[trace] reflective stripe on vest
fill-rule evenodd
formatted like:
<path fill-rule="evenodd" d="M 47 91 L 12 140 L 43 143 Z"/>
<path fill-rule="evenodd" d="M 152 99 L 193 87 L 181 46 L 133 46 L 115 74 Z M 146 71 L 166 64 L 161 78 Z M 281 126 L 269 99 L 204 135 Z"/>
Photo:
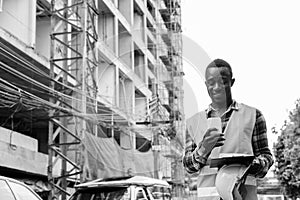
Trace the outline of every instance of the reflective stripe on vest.
<path fill-rule="evenodd" d="M 216 168 L 209 168 L 209 166 L 205 166 L 201 169 L 197 182 L 197 197 L 204 197 L 199 199 L 204 200 L 208 197 L 211 197 L 207 199 L 211 199 L 213 197 L 217 197 L 215 198 L 219 199 L 219 195 L 215 186 L 215 180 L 218 169 Z M 198 186 L 201 185 L 201 187 Z"/>
<path fill-rule="evenodd" d="M 216 187 L 203 187 L 201 188 L 197 188 L 197 191 L 198 197 L 210 197 L 214 196 L 219 198 L 219 195 L 216 189 Z"/>

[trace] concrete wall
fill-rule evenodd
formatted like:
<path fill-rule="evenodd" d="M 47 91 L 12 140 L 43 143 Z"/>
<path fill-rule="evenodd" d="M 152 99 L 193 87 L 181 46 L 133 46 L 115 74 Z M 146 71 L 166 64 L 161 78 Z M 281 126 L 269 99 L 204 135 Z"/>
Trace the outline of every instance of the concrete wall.
<path fill-rule="evenodd" d="M 100 64 L 99 73 L 99 78 L 98 82 L 99 94 L 105 99 L 109 102 L 114 105 L 116 102 L 116 95 L 115 90 L 116 92 L 116 68 L 114 65 L 110 65 L 107 63 L 102 63 Z"/>
<path fill-rule="evenodd" d="M 129 33 L 120 31 L 119 36 L 119 57 L 123 62 L 125 64 L 130 68 L 132 68 L 132 42 L 131 35 Z"/>
<path fill-rule="evenodd" d="M 48 157 L 46 154 L 40 153 L 38 151 L 38 141 L 35 139 L 14 131 L 1 127 L 0 128 L 0 166 L 32 173 L 43 175 L 47 175 L 47 171 Z"/>
<path fill-rule="evenodd" d="M 119 108 L 124 112 L 129 115 L 133 113 L 133 100 L 134 96 L 133 83 L 131 80 L 127 79 L 123 80 L 120 80 L 119 83 Z"/>
<path fill-rule="evenodd" d="M 118 8 L 119 10 L 129 23 L 132 24 L 133 22 L 133 0 L 119 0 L 118 3 Z"/>
<path fill-rule="evenodd" d="M 139 39 L 143 40 L 141 41 L 145 41 L 145 35 L 144 37 L 145 33 L 143 15 L 139 14 L 141 13 L 135 12 L 134 14 L 134 18 L 133 33 L 135 37 L 139 37 Z"/>
<path fill-rule="evenodd" d="M 144 121 L 146 117 L 147 113 L 147 101 L 145 97 L 136 97 L 135 100 L 135 114 L 137 117 L 137 121 Z"/>
<path fill-rule="evenodd" d="M 17 132 L 1 127 L 0 128 L 0 141 L 10 144 L 15 147 L 17 148 L 20 147 L 33 151 L 37 152 L 38 150 L 38 141 L 35 139 Z"/>
<path fill-rule="evenodd" d="M 115 17 L 110 13 L 100 13 L 98 23 L 98 30 L 99 38 L 104 41 L 104 43 L 108 46 L 111 51 L 115 52 L 115 36 L 116 38 L 115 29 Z"/>
<path fill-rule="evenodd" d="M 48 58 L 50 57 L 50 38 L 51 28 L 50 19 L 48 18 L 44 18 L 42 19 L 38 19 L 36 23 L 36 50 L 42 55 Z"/>
<path fill-rule="evenodd" d="M 144 61 L 144 55 L 135 52 L 134 55 L 134 71 L 136 74 L 137 75 L 144 81 L 142 82 L 146 82 L 145 71 L 145 66 L 146 68 Z"/>
<path fill-rule="evenodd" d="M 48 156 L 44 154 L 33 151 L 27 149 L 22 147 L 12 148 L 12 146 L 5 142 L 0 141 L 0 154 L 1 152 L 0 161 L 0 165 L 3 167 L 20 170 L 26 172 L 43 175 L 47 176 L 47 172 Z"/>
<path fill-rule="evenodd" d="M 35 32 L 36 25 L 35 21 L 36 9 L 36 1 L 34 0 L 3 0 L 3 5 L 2 12 L 0 12 L 0 27 L 3 28 L 12 34 L 27 45 L 33 47 L 35 46 L 35 36 L 36 30 Z"/>

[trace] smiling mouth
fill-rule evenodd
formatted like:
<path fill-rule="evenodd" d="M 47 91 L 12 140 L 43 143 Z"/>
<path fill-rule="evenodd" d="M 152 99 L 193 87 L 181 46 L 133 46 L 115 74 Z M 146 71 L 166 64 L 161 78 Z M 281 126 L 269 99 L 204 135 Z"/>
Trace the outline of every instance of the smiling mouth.
<path fill-rule="evenodd" d="M 223 99 L 224 98 L 224 94 L 222 93 L 215 93 L 217 94 L 213 94 L 212 97 L 212 98 L 217 99 Z"/>
<path fill-rule="evenodd" d="M 222 93 L 214 93 L 213 96 L 222 96 Z"/>

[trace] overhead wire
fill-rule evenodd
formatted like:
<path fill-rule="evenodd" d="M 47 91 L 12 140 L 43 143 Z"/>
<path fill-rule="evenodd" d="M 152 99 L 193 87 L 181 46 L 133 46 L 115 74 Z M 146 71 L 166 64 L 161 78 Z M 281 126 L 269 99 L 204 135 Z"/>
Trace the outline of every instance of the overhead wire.
<path fill-rule="evenodd" d="M 72 115 L 88 119 L 86 120 L 94 121 L 94 123 L 110 123 L 112 114 L 108 113 L 104 114 L 100 114 L 96 113 L 96 114 L 83 113 L 77 112 L 72 109 L 65 108 L 65 107 L 54 104 L 48 101 L 42 99 L 36 96 L 18 88 L 5 80 L 1 78 L 0 79 L 0 88 L 0 92 L 3 96 L 10 97 L 8 101 L 3 98 L 1 98 L 0 102 L 5 103 L 9 105 L 13 104 L 17 98 L 19 98 L 20 94 L 15 90 L 21 91 L 21 95 L 25 104 L 33 108 L 39 107 L 49 109 L 53 109 L 53 108 L 67 113 L 71 113 Z M 114 116 L 114 121 L 117 122 L 127 122 L 127 119 L 123 119 L 119 117 Z M 5 83 L 6 85 L 2 84 Z"/>
<path fill-rule="evenodd" d="M 52 104 L 50 106 L 49 102 L 37 97 L 29 93 L 25 92 L 24 94 L 23 92 L 24 98 L 24 103 L 26 102 L 27 106 L 31 106 L 32 108 L 36 108 L 38 104 L 40 106 L 39 107 L 43 108 L 47 107 L 48 109 L 53 108 L 57 109 L 58 110 L 66 112 L 71 112 L 73 116 L 74 115 L 84 118 L 86 118 L 91 121 L 95 121 L 93 122 L 108 127 L 112 127 L 116 128 L 118 126 L 112 125 L 108 125 L 112 120 L 112 115 L 114 115 L 114 119 L 113 117 L 114 122 L 124 122 L 128 121 L 126 119 L 118 118 L 112 113 L 98 114 L 100 113 L 94 114 L 90 114 L 74 112 L 74 110 L 66 109 L 63 107 Z M 11 99 L 10 103 L 13 103 L 15 99 L 19 97 L 19 93 L 20 89 L 13 86 L 14 90 L 9 91 L 13 94 L 10 94 Z M 63 96 L 71 101 L 72 99 L 74 102 L 74 97 L 71 97 L 62 93 L 55 91 L 57 93 Z M 151 127 L 152 130 L 164 127 L 166 127 L 162 125 L 160 125 L 155 127 Z M 105 109 L 98 109 L 107 112 L 107 107 L 105 106 L 101 106 Z M 157 104 L 157 99 L 154 99 L 152 103 L 150 104 Z M 10 96 L 6 93 L 8 92 L 4 93 L 1 91 L 3 95 L 6 95 L 6 98 Z M 132 128 L 129 130 L 134 131 L 135 129 L 136 128 Z M 136 129 L 136 131 L 141 131 L 141 129 Z M 77 99 L 77 101 L 82 101 L 81 99 Z M 1 80 L 2 82 L 6 82 L 2 79 Z M 161 109 L 156 109 L 157 112 Z M 2 85 L 1 85 L 3 90 L 4 86 Z M 9 87 L 6 87 L 6 91 L 7 89 Z M 16 91 L 15 90 L 18 90 L 18 92 Z M 12 87 L 12 85 L 9 86 Z M 122 126 L 121 129 L 123 128 Z"/>
<path fill-rule="evenodd" d="M 5 64 L 2 61 L 0 67 L 8 72 L 13 74 L 18 77 L 24 80 L 30 81 L 32 85 L 37 87 L 45 91 L 48 91 L 47 95 L 49 95 L 49 97 L 53 97 L 59 100 L 58 97 L 66 102 L 67 101 L 75 101 L 81 103 L 83 99 L 74 97 L 58 91 L 31 78 L 17 71 Z M 80 95 L 85 95 L 82 90 L 77 89 L 74 87 L 69 86 L 50 78 L 48 74 L 34 66 L 29 62 L 23 59 L 21 59 L 17 56 L 11 53 L 9 53 L 15 60 L 19 65 L 25 67 L 29 70 L 41 76 L 46 78 L 50 81 L 54 81 L 56 84 L 60 84 L 61 86 L 69 89 L 74 92 L 78 93 Z M 74 112 L 79 116 L 83 117 L 87 117 L 91 119 L 95 116 L 98 117 L 102 117 L 104 122 L 110 122 L 112 118 L 116 122 L 126 121 L 126 119 L 121 119 L 123 117 L 117 118 L 113 112 L 109 113 L 101 114 L 100 113 L 94 114 L 78 113 Z M 158 113 L 162 117 L 166 118 L 161 111 L 161 106 L 157 102 L 157 96 L 150 101 L 148 105 L 140 105 L 148 107 L 146 106 L 152 107 L 150 110 L 150 115 Z M 145 115 L 140 115 L 134 114 L 125 110 L 119 109 L 121 108 L 116 106 L 110 105 L 103 105 L 105 106 L 98 105 L 97 111 L 107 112 L 107 107 L 113 109 L 120 110 L 127 116 L 135 116 L 135 119 Z M 57 109 L 66 111 L 69 110 L 62 107 L 47 104 L 45 101 L 43 103 L 39 103 L 41 107 L 46 105 L 53 108 L 54 107 Z M 28 100 L 27 105 L 30 105 L 30 103 L 35 98 L 29 94 L 30 99 Z M 87 107 L 94 106 L 94 103 L 87 102 Z M 34 105 L 37 106 L 41 99 L 36 99 L 36 102 L 32 106 Z M 93 101 L 96 99 L 89 97 L 87 97 Z M 31 87 L 30 89 L 37 91 L 39 91 Z M 13 95 L 11 100 L 13 103 Z M 3 102 L 4 104 L 9 101 Z M 27 93 L 22 95 L 28 95 Z M 72 106 L 71 109 L 75 109 Z M 98 95 L 104 97 L 103 95 Z M 24 100 L 26 101 L 26 97 Z"/>
<path fill-rule="evenodd" d="M 43 84 L 32 79 L 21 73 L 20 73 L 7 65 L 6 64 L 1 62 L 2 66 L 3 65 L 2 69 L 6 70 L 6 71 L 11 73 L 20 78 L 24 80 L 30 80 L 32 84 L 40 88 L 41 89 L 48 91 L 50 91 L 53 93 L 51 94 L 56 94 L 57 96 L 62 97 L 66 100 L 70 100 L 69 101 L 73 100 L 78 101 L 83 101 L 80 99 L 75 99 L 74 97 L 70 97 L 70 96 L 53 89 L 50 87 L 46 86 Z M 124 109 L 123 110 L 119 107 L 115 107 L 115 109 L 120 110 L 126 114 L 124 115 L 131 115 L 134 113 L 129 112 Z M 78 93 L 82 93 L 82 91 L 81 90 L 77 90 L 74 88 L 70 88 L 70 86 L 67 86 L 59 82 L 59 84 L 60 84 L 67 87 L 73 91 L 74 91 Z M 50 79 L 49 76 L 45 73 L 41 72 L 40 75 L 49 79 Z M 106 106 L 102 106 L 106 108 L 108 107 Z M 137 118 L 141 116 L 139 116 L 134 117 Z M 49 96 L 51 93 L 48 93 Z M 92 103 L 91 106 L 94 106 Z M 22 65 L 21 63 L 18 64 Z M 88 101 L 87 104 L 89 104 Z M 113 106 L 110 107 L 113 108 Z M 31 69 L 33 70 L 32 67 Z M 92 100 L 94 100 L 93 98 Z M 53 79 L 52 80 L 53 82 Z"/>

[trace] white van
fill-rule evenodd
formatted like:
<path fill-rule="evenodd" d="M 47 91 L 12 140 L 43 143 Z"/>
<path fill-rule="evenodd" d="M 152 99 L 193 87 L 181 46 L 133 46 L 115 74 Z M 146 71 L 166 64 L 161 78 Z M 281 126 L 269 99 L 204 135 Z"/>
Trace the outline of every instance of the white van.
<path fill-rule="evenodd" d="M 69 200 L 170 200 L 170 190 L 171 186 L 166 181 L 147 177 L 141 176 L 134 176 L 132 177 L 124 177 L 112 178 L 97 180 L 92 181 L 75 186 L 76 192 L 71 196 Z"/>

